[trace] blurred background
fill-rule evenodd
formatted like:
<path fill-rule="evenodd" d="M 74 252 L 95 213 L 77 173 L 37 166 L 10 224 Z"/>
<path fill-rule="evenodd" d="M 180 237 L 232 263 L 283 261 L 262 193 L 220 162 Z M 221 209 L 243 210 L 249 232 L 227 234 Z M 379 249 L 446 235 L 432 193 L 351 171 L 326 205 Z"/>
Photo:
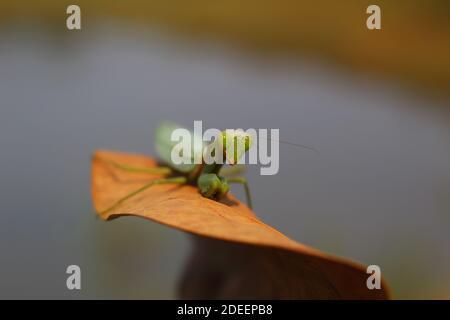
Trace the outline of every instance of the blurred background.
<path fill-rule="evenodd" d="M 262 220 L 299 242 L 367 264 L 379 264 L 396 298 L 450 298 L 450 2 L 445 0 L 350 1 L 274 1 L 178 1 L 29 1 L 1 0 L 0 9 L 0 298 L 175 298 L 177 281 L 190 248 L 187 235 L 142 219 L 124 218 L 106 223 L 98 220 L 93 212 L 90 195 L 90 154 L 98 148 L 153 154 L 153 129 L 160 120 L 172 120 L 191 128 L 194 120 L 203 120 L 205 128 L 280 128 L 280 139 L 315 147 L 321 154 L 281 144 L 279 175 L 260 177 L 258 166 L 250 166 L 248 174 L 253 193 L 255 211 Z M 82 291 L 69 291 L 66 287 L 66 266 L 77 263 L 82 269 Z M 66 27 L 66 6 L 75 3 L 81 7 L 82 31 L 69 31 Z M 381 6 L 382 31 L 371 31 L 366 28 L 366 7 L 372 3 Z M 233 192 L 242 197 L 240 188 Z"/>

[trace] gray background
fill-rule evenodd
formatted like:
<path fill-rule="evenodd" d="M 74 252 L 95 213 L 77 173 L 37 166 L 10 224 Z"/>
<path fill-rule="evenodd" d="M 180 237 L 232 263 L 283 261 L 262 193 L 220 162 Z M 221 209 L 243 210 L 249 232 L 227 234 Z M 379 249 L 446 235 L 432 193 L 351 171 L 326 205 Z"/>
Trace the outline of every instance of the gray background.
<path fill-rule="evenodd" d="M 0 33 L 0 298 L 170 298 L 175 296 L 175 284 L 189 248 L 188 238 L 180 232 L 138 218 L 124 218 L 107 223 L 97 220 L 92 210 L 90 194 L 90 156 L 96 147 L 149 154 L 153 153 L 153 127 L 161 120 L 172 120 L 191 127 L 194 120 L 203 120 L 205 127 L 230 128 L 280 128 L 280 139 L 314 146 L 320 154 L 286 145 L 280 147 L 280 173 L 275 176 L 260 176 L 258 166 L 251 167 L 248 174 L 254 195 L 255 211 L 263 220 L 295 240 L 335 254 L 380 266 L 397 298 L 450 298 L 450 268 L 450 110 L 448 101 L 432 99 L 384 80 L 341 70 L 322 61 L 294 60 L 286 56 L 260 56 L 212 41 L 191 41 L 161 34 L 149 29 L 104 23 L 86 32 L 58 34 L 39 26 L 22 24 L 2 26 Z M 65 269 L 71 263 L 82 267 L 82 291 L 67 291 Z"/>

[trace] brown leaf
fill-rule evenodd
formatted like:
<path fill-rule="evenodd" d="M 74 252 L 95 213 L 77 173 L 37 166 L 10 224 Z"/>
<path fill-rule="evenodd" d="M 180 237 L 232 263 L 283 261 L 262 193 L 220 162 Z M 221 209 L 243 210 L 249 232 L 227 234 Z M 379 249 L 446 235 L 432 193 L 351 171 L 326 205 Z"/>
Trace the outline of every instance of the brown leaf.
<path fill-rule="evenodd" d="M 369 290 L 365 284 L 368 277 L 363 266 L 352 262 L 331 256 L 312 248 L 291 240 L 275 229 L 261 222 L 249 208 L 230 195 L 221 203 L 202 197 L 196 187 L 185 185 L 159 185 L 152 187 L 133 197 L 114 209 L 100 216 L 106 220 L 126 215 L 139 216 L 198 236 L 204 241 L 197 241 L 196 251 L 192 257 L 181 286 L 182 297 L 193 298 L 337 298 L 350 299 L 384 299 L 388 297 L 384 281 L 381 290 Z M 92 192 L 95 209 L 99 212 L 109 207 L 117 200 L 158 176 L 140 173 L 128 173 L 112 167 L 99 158 L 136 166 L 155 166 L 156 162 L 149 157 L 106 151 L 97 151 L 93 157 L 92 176 Z"/>

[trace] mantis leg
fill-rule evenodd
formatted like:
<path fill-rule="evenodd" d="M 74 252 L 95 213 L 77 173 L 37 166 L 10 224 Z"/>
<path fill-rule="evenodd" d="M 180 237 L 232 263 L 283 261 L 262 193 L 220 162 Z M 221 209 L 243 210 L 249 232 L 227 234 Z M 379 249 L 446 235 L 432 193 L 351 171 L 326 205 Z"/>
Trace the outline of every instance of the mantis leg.
<path fill-rule="evenodd" d="M 174 178 L 156 179 L 151 181 L 140 188 L 132 192 L 120 199 L 107 209 L 100 212 L 101 215 L 115 208 L 122 203 L 132 197 L 142 192 L 150 187 L 155 185 L 172 184 L 184 184 L 188 181 L 186 177 L 172 177 Z"/>
<path fill-rule="evenodd" d="M 160 167 L 147 167 L 149 168 L 142 167 L 138 167 L 132 166 L 125 164 L 118 163 L 114 161 L 105 159 L 101 159 L 101 161 L 103 161 L 121 170 L 128 172 L 137 172 L 141 173 L 158 174 L 168 175 L 172 173 L 172 169 L 168 167 L 158 166 Z"/>
<path fill-rule="evenodd" d="M 222 167 L 220 171 L 220 175 L 223 176 L 233 176 L 238 174 L 242 174 L 244 173 L 246 169 L 244 165 L 233 165 L 235 166 L 230 166 Z"/>
<path fill-rule="evenodd" d="M 234 183 L 241 184 L 243 185 L 245 190 L 247 203 L 250 209 L 252 209 L 252 204 L 250 191 L 247 179 L 243 177 L 234 177 L 236 178 L 231 178 L 227 179 L 227 182 L 230 183 Z"/>

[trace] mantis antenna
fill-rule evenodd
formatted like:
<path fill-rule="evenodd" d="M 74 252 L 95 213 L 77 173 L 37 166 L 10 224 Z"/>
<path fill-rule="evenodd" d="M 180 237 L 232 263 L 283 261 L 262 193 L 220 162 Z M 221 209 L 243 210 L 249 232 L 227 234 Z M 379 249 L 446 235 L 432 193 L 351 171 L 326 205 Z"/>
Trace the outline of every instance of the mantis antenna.
<path fill-rule="evenodd" d="M 283 144 L 294 146 L 300 148 L 307 149 L 316 153 L 316 154 L 320 154 L 320 152 L 316 149 L 313 147 L 301 144 L 299 144 L 283 140 L 279 139 L 277 140 L 269 138 L 261 137 L 258 138 L 266 139 L 266 140 L 279 142 Z"/>

